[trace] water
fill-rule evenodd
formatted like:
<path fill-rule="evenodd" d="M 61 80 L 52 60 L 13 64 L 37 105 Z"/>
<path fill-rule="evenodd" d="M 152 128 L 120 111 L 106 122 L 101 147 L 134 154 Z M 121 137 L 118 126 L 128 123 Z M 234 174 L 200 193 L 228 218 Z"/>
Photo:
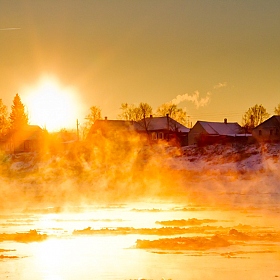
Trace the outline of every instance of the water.
<path fill-rule="evenodd" d="M 110 279 L 151 279 L 155 280 L 166 279 L 178 280 L 193 279 L 272 279 L 280 276 L 280 250 L 279 209 L 276 204 L 241 207 L 238 203 L 233 207 L 199 205 L 152 201 L 154 202 L 120 204 L 71 206 L 66 209 L 58 209 L 50 207 L 19 209 L 4 213 L 0 218 L 2 238 L 0 246 L 1 251 L 0 270 L 1 279 L 43 280 Z M 209 241 L 214 236 L 219 236 L 223 241 L 231 243 L 225 246 L 220 246 L 218 241 Z M 34 240 L 30 230 L 36 230 L 37 234 L 46 238 L 40 241 Z M 179 237 L 186 238 L 174 249 L 171 242 Z M 138 240 L 145 240 L 151 248 L 141 248 Z M 156 245 L 150 242 L 165 239 L 165 242 L 160 242 Z M 209 242 L 206 249 L 205 241 Z M 22 237 L 19 242 L 18 236 Z"/>

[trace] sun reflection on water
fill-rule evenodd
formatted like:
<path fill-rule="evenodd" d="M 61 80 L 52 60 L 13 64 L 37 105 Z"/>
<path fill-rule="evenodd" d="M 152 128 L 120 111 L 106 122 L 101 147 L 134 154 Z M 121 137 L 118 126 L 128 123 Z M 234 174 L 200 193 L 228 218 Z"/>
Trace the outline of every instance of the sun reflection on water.
<path fill-rule="evenodd" d="M 19 268 L 17 273 L 7 275 L 12 279 L 48 279 L 68 280 L 85 279 L 117 279 L 121 280 L 134 279 L 145 279 L 158 280 L 163 278 L 176 280 L 195 279 L 217 279 L 215 271 L 219 268 L 227 279 L 241 279 L 245 277 L 250 278 L 251 271 L 246 271 L 244 265 L 251 268 L 258 262 L 257 272 L 264 277 L 265 267 L 270 266 L 274 275 L 279 275 L 277 268 L 280 263 L 279 254 L 280 235 L 279 227 L 273 218 L 277 217 L 277 213 L 269 214 L 256 208 L 237 208 L 233 211 L 216 207 L 205 207 L 154 203 L 148 204 L 132 204 L 110 207 L 98 206 L 65 212 L 53 213 L 36 212 L 32 217 L 32 228 L 25 223 L 26 241 L 23 235 L 10 233 L 1 237 L 12 241 L 3 243 L 2 249 L 11 250 L 2 254 L 7 256 L 6 261 L 13 262 L 8 257 L 9 253 L 20 257 L 16 260 Z M 30 239 L 30 232 L 36 231 L 38 235 L 45 234 L 48 239 Z M 26 220 L 24 215 L 16 219 L 19 224 L 21 219 Z M 268 217 L 266 226 L 264 226 L 264 217 Z M 204 269 L 200 270 L 202 261 Z M 0 274 L 2 269 L 0 261 Z M 22 241 L 18 242 L 20 236 Z"/>

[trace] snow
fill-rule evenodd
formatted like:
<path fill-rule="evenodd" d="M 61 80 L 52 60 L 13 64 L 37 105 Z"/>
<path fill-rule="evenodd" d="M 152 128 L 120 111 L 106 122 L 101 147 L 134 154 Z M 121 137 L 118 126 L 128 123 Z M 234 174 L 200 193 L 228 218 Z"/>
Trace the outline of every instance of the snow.
<path fill-rule="evenodd" d="M 241 128 L 239 124 L 237 123 L 227 123 L 215 122 L 211 122 L 199 121 L 199 122 L 204 129 L 205 129 L 208 134 L 214 135 L 218 134 L 219 135 L 233 135 L 240 134 L 241 130 Z"/>
<path fill-rule="evenodd" d="M 170 158 L 169 163 L 172 167 L 178 170 L 195 170 L 199 171 L 204 170 L 219 170 L 220 172 L 225 171 L 251 172 L 258 171 L 275 171 L 279 169 L 280 165 L 280 144 L 267 144 L 263 145 L 253 144 L 251 145 L 211 145 L 203 147 L 189 146 L 182 148 L 182 155 L 179 157 Z"/>
<path fill-rule="evenodd" d="M 171 130 L 175 130 L 175 128 L 179 130 L 178 131 L 182 132 L 187 133 L 191 130 L 173 119 L 169 117 L 169 119 L 166 118 L 168 117 L 151 117 L 145 119 L 146 122 L 149 130 L 158 130 L 167 129 L 171 128 Z M 145 127 L 142 123 L 142 126 L 138 124 L 137 127 L 138 130 L 144 130 L 144 126 Z M 143 122 L 143 120 L 139 122 Z"/>
<path fill-rule="evenodd" d="M 227 171 L 244 172 L 254 172 L 269 171 L 274 172 L 280 169 L 280 143 L 278 144 L 267 144 L 261 145 L 257 144 L 245 145 L 234 145 L 230 144 L 226 145 L 219 144 L 202 147 L 198 147 L 194 145 L 178 148 L 168 146 L 158 147 L 153 147 L 153 150 L 148 153 L 153 155 L 153 153 L 158 160 L 160 157 L 161 164 L 175 170 L 201 171 L 205 170 L 210 171 L 229 172 Z M 33 171 L 40 166 L 48 165 L 48 162 L 43 163 L 36 160 L 34 154 L 25 153 L 10 161 L 10 170 L 15 172 L 20 171 Z"/>

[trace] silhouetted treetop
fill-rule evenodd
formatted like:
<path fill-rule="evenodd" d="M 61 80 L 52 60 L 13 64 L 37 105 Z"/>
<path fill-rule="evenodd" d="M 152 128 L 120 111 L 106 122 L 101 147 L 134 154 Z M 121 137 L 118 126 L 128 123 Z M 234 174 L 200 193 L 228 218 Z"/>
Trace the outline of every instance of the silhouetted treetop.
<path fill-rule="evenodd" d="M 137 106 L 133 104 L 123 103 L 121 105 L 121 113 L 117 116 L 121 119 L 131 121 L 139 121 L 142 119 L 149 117 L 152 115 L 152 108 L 149 104 L 145 103 L 141 103 Z"/>
<path fill-rule="evenodd" d="M 275 115 L 280 115 L 280 102 L 277 107 L 274 108 L 274 111 Z"/>
<path fill-rule="evenodd" d="M 267 119 L 269 116 L 269 114 L 263 106 L 264 105 L 260 105 L 256 104 L 256 105 L 248 109 L 243 116 L 242 121 L 243 126 L 249 130 L 257 126 Z"/>
<path fill-rule="evenodd" d="M 17 93 L 13 99 L 13 103 L 11 107 L 12 110 L 10 114 L 10 123 L 11 129 L 16 130 L 22 129 L 23 128 L 28 125 L 28 117 L 26 113 L 25 112 L 25 107 L 22 102 L 20 97 Z"/>
<path fill-rule="evenodd" d="M 0 135 L 5 135 L 9 127 L 9 123 L 7 107 L 3 102 L 1 98 L 0 100 Z"/>
<path fill-rule="evenodd" d="M 176 104 L 170 103 L 163 103 L 157 110 L 157 116 L 165 116 L 168 114 L 171 118 L 184 125 L 188 124 L 187 123 L 186 117 L 186 113 L 183 109 L 179 108 L 178 107 Z"/>
<path fill-rule="evenodd" d="M 86 115 L 85 120 L 86 118 L 86 120 L 81 127 L 82 135 L 81 134 L 82 139 L 85 139 L 86 135 L 88 135 L 88 133 L 91 127 L 95 122 L 97 120 L 98 120 L 102 119 L 102 115 L 101 110 L 99 107 L 95 106 L 91 106 L 89 110 L 90 110 L 90 113 Z"/>
<path fill-rule="evenodd" d="M 90 106 L 90 112 L 86 117 L 87 121 L 92 125 L 96 120 L 98 120 L 102 119 L 101 109 L 100 108 L 96 106 L 92 106 L 91 108 Z"/>

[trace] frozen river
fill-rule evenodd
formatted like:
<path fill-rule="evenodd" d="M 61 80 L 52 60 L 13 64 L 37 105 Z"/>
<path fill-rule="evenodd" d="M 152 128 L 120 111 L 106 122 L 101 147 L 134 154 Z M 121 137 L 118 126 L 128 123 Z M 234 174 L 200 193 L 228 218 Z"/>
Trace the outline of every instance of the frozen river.
<path fill-rule="evenodd" d="M 236 207 L 178 204 L 153 201 L 144 203 L 93 205 L 63 209 L 56 207 L 30 208 L 10 211 L 1 215 L 0 271 L 1 279 L 51 280 L 102 279 L 159 279 L 183 280 L 188 279 L 273 279 L 280 276 L 280 246 L 279 209 L 276 204 L 269 207 L 243 207 L 236 205 Z"/>

